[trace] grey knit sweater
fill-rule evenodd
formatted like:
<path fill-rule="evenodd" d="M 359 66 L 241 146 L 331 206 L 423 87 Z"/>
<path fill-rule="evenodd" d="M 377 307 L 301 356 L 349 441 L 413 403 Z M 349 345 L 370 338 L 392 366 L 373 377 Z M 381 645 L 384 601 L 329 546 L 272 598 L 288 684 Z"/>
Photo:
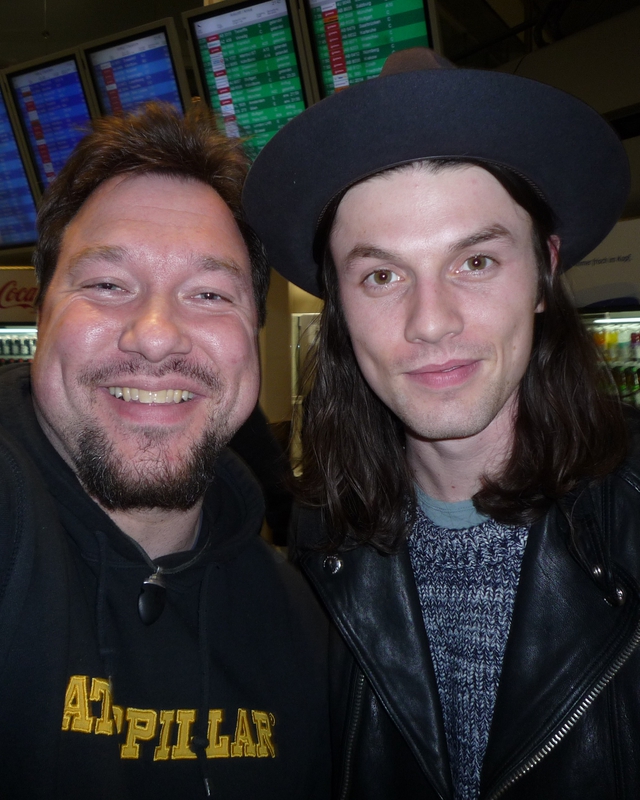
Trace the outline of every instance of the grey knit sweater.
<path fill-rule="evenodd" d="M 452 529 L 436 526 L 420 509 L 409 541 L 409 549 L 438 686 L 456 800 L 478 800 L 480 773 L 486 748 L 527 534 L 527 528 L 502 525 L 490 520 L 466 529 Z"/>

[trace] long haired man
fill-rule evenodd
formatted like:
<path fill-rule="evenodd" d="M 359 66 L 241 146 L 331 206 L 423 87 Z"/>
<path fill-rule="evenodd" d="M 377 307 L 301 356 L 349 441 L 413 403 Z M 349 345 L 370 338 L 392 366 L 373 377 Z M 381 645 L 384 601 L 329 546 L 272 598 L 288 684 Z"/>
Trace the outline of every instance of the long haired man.
<path fill-rule="evenodd" d="M 391 55 L 380 78 L 353 87 L 314 106 L 278 134 L 256 159 L 245 188 L 244 205 L 273 265 L 292 281 L 326 300 L 304 418 L 301 499 L 297 533 L 302 565 L 335 624 L 335 738 L 340 744 L 335 782 L 340 797 L 388 798 L 611 798 L 639 796 L 640 622 L 638 523 L 640 474 L 622 408 L 603 391 L 597 353 L 562 285 L 561 271 L 578 262 L 606 236 L 622 210 L 628 189 L 627 161 L 617 137 L 590 107 L 559 91 L 512 75 L 456 69 L 430 51 L 417 49 Z"/>

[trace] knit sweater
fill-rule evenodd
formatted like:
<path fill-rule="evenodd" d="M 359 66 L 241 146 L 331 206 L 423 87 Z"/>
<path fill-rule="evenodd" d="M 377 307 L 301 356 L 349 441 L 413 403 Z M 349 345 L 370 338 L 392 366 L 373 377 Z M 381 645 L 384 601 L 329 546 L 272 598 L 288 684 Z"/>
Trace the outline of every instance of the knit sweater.
<path fill-rule="evenodd" d="M 438 527 L 419 509 L 409 541 L 409 549 L 438 686 L 456 800 L 478 800 L 481 769 L 488 738 L 528 528 L 502 525 L 490 520 L 465 530 Z"/>

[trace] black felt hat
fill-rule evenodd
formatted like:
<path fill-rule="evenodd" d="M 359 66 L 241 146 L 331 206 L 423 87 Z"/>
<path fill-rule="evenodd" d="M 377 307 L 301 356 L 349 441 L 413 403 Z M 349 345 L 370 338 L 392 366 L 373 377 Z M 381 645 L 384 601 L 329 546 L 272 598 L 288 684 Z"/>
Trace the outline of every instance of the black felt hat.
<path fill-rule="evenodd" d="M 415 48 L 390 55 L 380 77 L 353 86 L 314 105 L 286 125 L 260 152 L 247 178 L 243 199 L 249 222 L 263 240 L 271 265 L 291 282 L 314 294 L 319 294 L 318 265 L 314 260 L 314 241 L 320 219 L 329 202 L 354 183 L 392 166 L 432 157 L 462 157 L 506 165 L 535 185 L 556 215 L 561 257 L 565 268 L 577 263 L 607 235 L 621 214 L 630 186 L 629 166 L 623 146 L 610 126 L 589 106 L 570 95 L 542 83 L 509 74 L 490 71 L 458 69 L 427 48 Z"/>

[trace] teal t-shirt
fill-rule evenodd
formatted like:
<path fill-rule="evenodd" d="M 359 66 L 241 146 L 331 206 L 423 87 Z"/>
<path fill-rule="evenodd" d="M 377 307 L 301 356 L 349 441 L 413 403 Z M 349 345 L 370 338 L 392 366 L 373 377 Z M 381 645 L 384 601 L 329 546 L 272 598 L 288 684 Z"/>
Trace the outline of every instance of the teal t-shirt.
<path fill-rule="evenodd" d="M 452 503 L 435 499 L 427 495 L 416 483 L 415 485 L 417 500 L 421 510 L 435 525 L 443 528 L 457 530 L 469 528 L 481 524 L 489 518 L 477 511 L 471 499 Z"/>

